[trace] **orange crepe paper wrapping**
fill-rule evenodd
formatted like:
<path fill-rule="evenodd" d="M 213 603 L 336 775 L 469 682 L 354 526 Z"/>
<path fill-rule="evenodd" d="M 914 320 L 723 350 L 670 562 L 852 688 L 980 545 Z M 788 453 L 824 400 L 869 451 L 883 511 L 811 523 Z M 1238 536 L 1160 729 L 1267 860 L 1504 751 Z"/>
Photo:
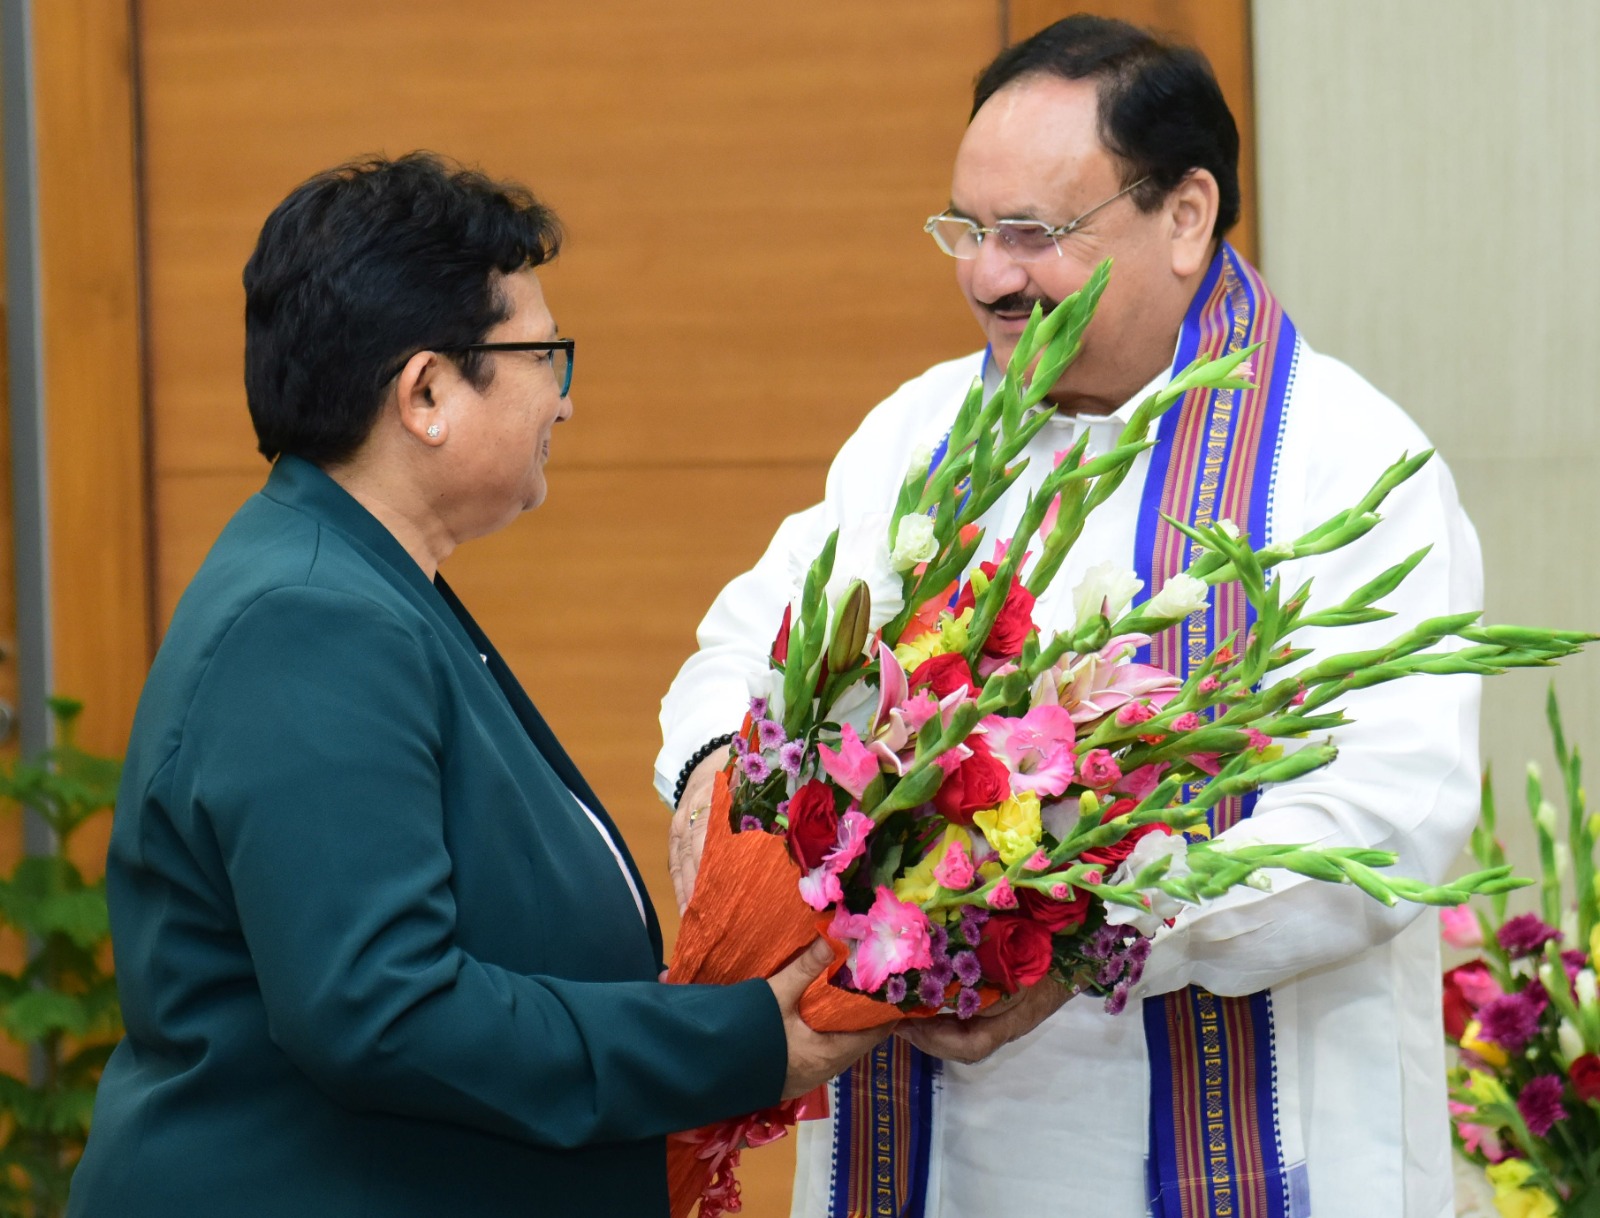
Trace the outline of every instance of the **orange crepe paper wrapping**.
<path fill-rule="evenodd" d="M 774 974 L 818 937 L 832 916 L 813 911 L 799 895 L 800 870 L 782 837 L 766 832 L 732 833 L 729 821 L 732 800 L 730 774 L 726 770 L 716 776 L 705 841 L 693 897 L 684 912 L 668 976 L 668 982 L 729 984 Z M 731 1180 L 741 1142 L 754 1146 L 781 1137 L 795 1120 L 827 1115 L 826 1088 L 745 1118 L 678 1134 L 669 1141 L 668 1168 L 672 1218 L 686 1218 L 704 1196 L 703 1218 L 738 1209 L 737 1185 Z M 832 986 L 828 981 L 849 956 L 846 946 L 830 939 L 835 961 L 804 993 L 799 1009 L 807 1024 L 820 1031 L 856 1031 L 904 1018 L 898 1007 Z"/>

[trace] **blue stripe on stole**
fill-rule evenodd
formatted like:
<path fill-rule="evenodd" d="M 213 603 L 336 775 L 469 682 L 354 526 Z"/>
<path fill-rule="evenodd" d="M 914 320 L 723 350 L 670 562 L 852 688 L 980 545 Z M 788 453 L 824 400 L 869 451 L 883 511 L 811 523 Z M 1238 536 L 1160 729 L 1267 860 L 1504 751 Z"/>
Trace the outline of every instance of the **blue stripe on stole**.
<path fill-rule="evenodd" d="M 832 1176 L 828 1218 L 925 1218 L 931 1159 L 933 1093 L 940 1062 L 893 1037 L 839 1077 L 836 1089 L 832 1153 Z M 896 1102 L 896 1066 L 904 1081 L 906 1104 Z M 854 1090 L 864 1087 L 869 1098 L 866 1111 L 859 1110 Z M 853 1174 L 867 1155 L 873 1163 L 864 1180 Z M 905 1188 L 898 1183 L 903 1170 Z"/>
<path fill-rule="evenodd" d="M 1194 987 L 1145 1001 L 1142 1012 L 1150 1065 L 1150 1143 L 1146 1170 L 1151 1212 L 1157 1218 L 1185 1218 L 1238 1213 L 1241 1139 L 1254 1131 L 1234 1129 L 1234 1108 L 1225 1098 L 1235 1092 L 1238 1063 L 1228 1061 L 1227 1019 L 1249 1021 L 1260 1161 L 1250 1175 L 1265 1177 L 1268 1218 L 1289 1215 L 1288 1186 L 1277 1125 L 1270 992 L 1256 993 L 1243 1002 L 1225 1004 Z M 1246 520 L 1235 521 L 1258 547 L 1267 541 L 1268 512 L 1284 405 L 1291 380 L 1296 331 L 1282 316 L 1255 453 L 1236 453 L 1241 412 L 1227 415 L 1225 436 L 1207 432 L 1201 447 L 1220 442 L 1223 474 L 1218 480 L 1213 520 L 1221 514 L 1220 493 L 1235 455 L 1256 462 Z M 1153 595 L 1159 514 L 1164 508 L 1194 524 L 1196 502 L 1173 506 L 1164 503 L 1181 413 L 1204 408 L 1209 425 L 1215 428 L 1214 394 L 1197 403 L 1179 405 L 1161 420 L 1143 492 L 1136 536 L 1135 571 Z M 1200 350 L 1202 317 L 1228 262 L 1229 289 L 1221 301 L 1221 323 L 1233 334 L 1242 320 L 1248 329 L 1259 306 L 1252 283 L 1231 247 L 1224 245 L 1204 278 L 1185 317 L 1174 361 L 1175 371 L 1186 367 Z M 1189 1134 L 1204 1141 L 1181 1148 L 1172 1105 L 1178 1076 L 1171 1045 L 1171 1004 L 1180 1002 L 1200 1049 L 1193 1066 L 1200 1069 L 1201 1094 L 1193 1095 L 1204 1111 L 1193 1111 Z M 1217 594 L 1211 590 L 1203 631 L 1186 622 L 1184 645 L 1178 648 L 1178 676 L 1183 677 L 1217 645 L 1215 618 Z M 1191 1173 L 1198 1162 L 1200 1178 L 1232 1181 L 1231 1190 L 1189 1187 L 1206 1198 L 1202 1212 L 1185 1211 L 1180 1155 L 1186 1149 Z M 1256 802 L 1254 795 L 1245 799 L 1241 816 L 1248 817 Z M 1254 612 L 1246 607 L 1246 626 L 1254 621 Z M 1149 661 L 1149 647 L 1138 658 Z"/>

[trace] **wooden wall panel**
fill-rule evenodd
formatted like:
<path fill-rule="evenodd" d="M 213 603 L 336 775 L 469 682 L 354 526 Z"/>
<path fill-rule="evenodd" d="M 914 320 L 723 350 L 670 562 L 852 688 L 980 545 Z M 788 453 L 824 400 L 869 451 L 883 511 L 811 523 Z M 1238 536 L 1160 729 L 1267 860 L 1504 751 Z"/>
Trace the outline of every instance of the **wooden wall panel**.
<path fill-rule="evenodd" d="M 1255 121 L 1250 0 L 1008 0 L 1006 22 L 1011 42 L 1019 41 L 1061 18 L 1077 12 L 1088 12 L 1137 24 L 1200 49 L 1208 58 L 1239 128 L 1241 140 L 1240 173 L 1243 206 L 1240 221 L 1228 238 L 1252 262 L 1258 257 Z"/>
<path fill-rule="evenodd" d="M 818 0 L 801 8 L 712 0 L 673 6 L 607 0 L 564 6 L 509 0 L 466 0 L 445 11 L 430 0 L 392 0 L 380 6 L 322 0 L 140 0 L 139 29 L 147 215 L 149 348 L 161 622 L 224 521 L 267 473 L 253 446 L 240 384 L 242 291 L 238 276 L 266 212 L 302 178 L 360 152 L 430 147 L 526 182 L 561 213 L 571 234 L 564 256 L 541 276 L 563 329 L 580 340 L 573 420 L 556 432 L 548 502 L 531 518 L 458 554 L 445 571 L 506 654 L 622 826 L 670 923 L 663 809 L 650 786 L 659 696 L 693 646 L 693 627 L 721 583 L 755 559 L 781 517 L 820 496 L 827 460 L 868 408 L 904 379 L 979 342 L 946 260 L 919 229 L 948 196 L 949 164 L 964 125 L 971 77 L 999 47 L 994 0 Z M 794 1144 L 789 1139 L 746 1160 L 746 1213 L 786 1213 Z"/>
<path fill-rule="evenodd" d="M 37 130 L 49 535 L 55 692 L 81 698 L 86 705 L 78 742 L 97 752 L 121 755 L 150 656 L 151 640 L 139 285 L 139 255 L 130 15 L 127 4 L 93 0 L 52 0 L 33 6 L 35 95 Z M 83 862 L 97 869 L 104 854 L 106 824 L 88 826 L 78 840 Z"/>

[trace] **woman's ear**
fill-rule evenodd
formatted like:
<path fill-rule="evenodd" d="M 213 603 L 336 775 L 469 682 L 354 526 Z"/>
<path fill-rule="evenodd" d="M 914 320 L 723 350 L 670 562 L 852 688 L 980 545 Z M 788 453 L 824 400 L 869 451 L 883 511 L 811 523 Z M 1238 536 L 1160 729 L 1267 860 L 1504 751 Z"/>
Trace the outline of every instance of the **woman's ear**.
<path fill-rule="evenodd" d="M 437 447 L 447 440 L 448 425 L 437 401 L 441 378 L 445 370 L 444 362 L 436 352 L 422 351 L 411 357 L 396 378 L 396 407 L 401 426 L 418 441 L 431 447 Z"/>
<path fill-rule="evenodd" d="M 1215 177 L 1207 169 L 1193 169 L 1169 195 L 1166 205 L 1169 222 L 1173 272 L 1181 279 L 1203 271 L 1212 258 L 1213 231 L 1219 208 L 1220 193 Z"/>

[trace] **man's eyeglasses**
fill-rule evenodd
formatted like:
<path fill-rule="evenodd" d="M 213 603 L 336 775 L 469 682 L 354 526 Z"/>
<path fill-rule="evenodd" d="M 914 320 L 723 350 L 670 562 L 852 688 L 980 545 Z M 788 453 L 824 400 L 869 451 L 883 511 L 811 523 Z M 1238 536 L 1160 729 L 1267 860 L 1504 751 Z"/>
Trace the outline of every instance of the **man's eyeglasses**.
<path fill-rule="evenodd" d="M 435 348 L 443 353 L 492 352 L 510 352 L 533 351 L 548 352 L 551 365 L 560 386 L 560 397 L 568 396 L 572 380 L 575 357 L 575 338 L 564 338 L 547 341 L 505 342 L 478 343 L 448 348 Z"/>
<path fill-rule="evenodd" d="M 1050 254 L 1061 255 L 1060 238 L 1072 233 L 1093 214 L 1131 192 L 1150 179 L 1147 175 L 1062 225 L 1052 226 L 1040 221 L 1016 219 L 1000 219 L 992 226 L 981 226 L 970 218 L 946 212 L 929 218 L 924 227 L 944 253 L 960 260 L 975 259 L 986 236 L 995 236 L 1008 257 L 1017 262 L 1029 262 Z"/>

